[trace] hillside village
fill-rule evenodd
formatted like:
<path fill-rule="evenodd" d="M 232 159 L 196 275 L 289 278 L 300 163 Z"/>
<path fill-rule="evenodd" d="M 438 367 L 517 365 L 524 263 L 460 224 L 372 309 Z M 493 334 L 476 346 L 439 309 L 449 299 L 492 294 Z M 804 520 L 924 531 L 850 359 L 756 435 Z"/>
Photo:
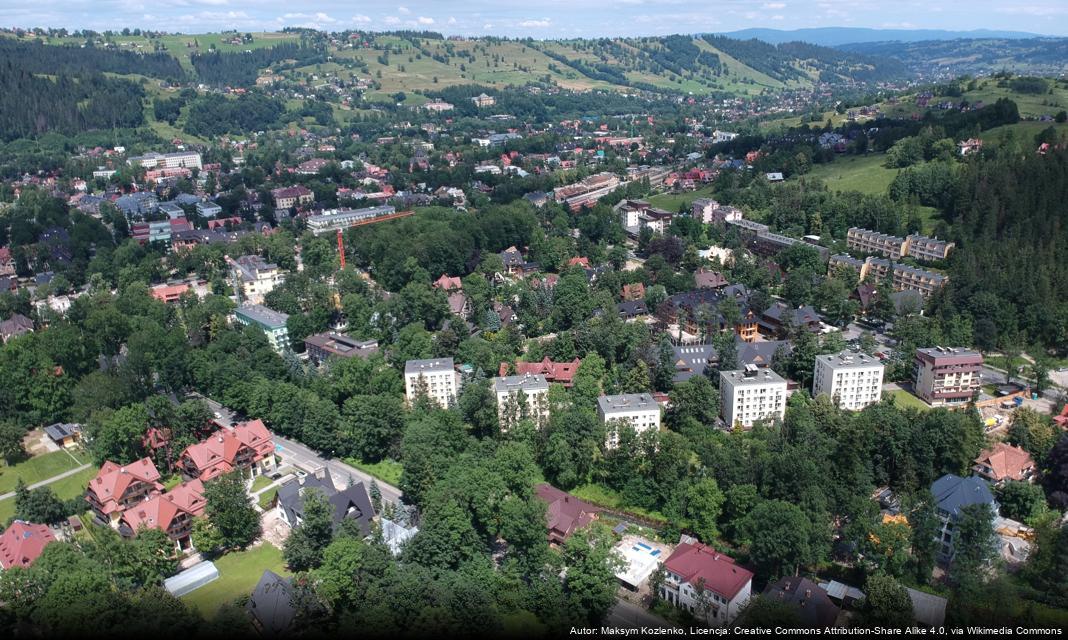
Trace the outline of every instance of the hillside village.
<path fill-rule="evenodd" d="M 1068 281 L 1063 201 L 1068 183 L 1063 78 L 907 78 L 897 63 L 816 53 L 808 67 L 788 60 L 799 48 L 783 47 L 760 68 L 744 46 L 718 37 L 544 42 L 359 33 L 288 33 L 284 53 L 254 44 L 262 35 L 225 34 L 217 52 L 172 54 L 179 35 L 37 33 L 38 38 L 77 39 L 102 50 L 97 77 L 21 30 L 1 35 L 12 56 L 50 55 L 91 103 L 124 87 L 143 112 L 103 129 L 87 114 L 79 130 L 39 129 L 34 149 L 20 116 L 0 117 L 0 416 L 0 625 L 14 633 L 109 633 L 140 617 L 148 632 L 280 636 L 367 628 L 384 635 L 448 630 L 553 635 L 578 627 L 855 629 L 863 627 L 1064 626 L 1068 495 Z M 395 65 L 498 65 L 506 46 L 533 57 L 526 84 L 465 75 L 445 83 Z M 830 189 L 818 175 L 864 166 L 861 189 Z M 758 91 L 727 91 L 732 76 L 760 73 L 770 81 Z M 144 83 L 123 79 L 127 55 L 145 58 Z M 152 40 L 155 52 L 130 53 L 122 37 Z M 250 46 L 253 64 L 224 57 Z"/>

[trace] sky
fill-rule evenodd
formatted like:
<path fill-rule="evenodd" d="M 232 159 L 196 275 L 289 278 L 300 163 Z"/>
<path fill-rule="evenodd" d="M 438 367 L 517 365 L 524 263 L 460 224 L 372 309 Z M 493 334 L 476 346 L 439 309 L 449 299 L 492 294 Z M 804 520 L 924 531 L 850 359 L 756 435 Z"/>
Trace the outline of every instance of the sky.
<path fill-rule="evenodd" d="M 833 26 L 914 29 L 929 28 L 958 30 L 989 29 L 1026 31 L 1052 35 L 1068 35 L 1068 0 L 1055 0 L 785 0 L 457 0 L 403 0 L 399 2 L 340 0 L 0 0 L 0 27 L 65 27 L 69 29 L 120 30 L 124 27 L 191 33 L 236 29 L 242 31 L 268 31 L 300 26 L 333 31 L 356 29 L 377 31 L 401 29 L 431 30 L 450 35 L 488 35 L 543 38 L 660 35 L 676 33 L 724 32 L 753 27 L 784 29 Z"/>

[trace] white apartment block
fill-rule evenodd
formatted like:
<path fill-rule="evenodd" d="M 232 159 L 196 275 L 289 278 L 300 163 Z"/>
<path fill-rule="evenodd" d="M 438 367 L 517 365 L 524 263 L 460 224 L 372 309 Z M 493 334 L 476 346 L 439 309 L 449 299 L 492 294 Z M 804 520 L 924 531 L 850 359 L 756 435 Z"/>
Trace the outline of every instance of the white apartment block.
<path fill-rule="evenodd" d="M 410 360 L 405 363 L 405 381 L 406 399 L 410 405 L 423 388 L 429 398 L 441 406 L 446 408 L 455 403 L 458 392 L 458 375 L 454 367 L 453 358 Z"/>
<path fill-rule="evenodd" d="M 243 301 L 253 304 L 263 304 L 265 295 L 284 282 L 284 272 L 275 264 L 266 262 L 263 258 L 257 255 L 246 255 L 238 258 L 231 264 L 233 277 L 241 285 Z"/>
<path fill-rule="evenodd" d="M 945 260 L 951 250 L 955 247 L 954 243 L 913 233 L 905 238 L 854 227 L 847 230 L 847 247 L 853 250 L 871 254 L 877 254 L 897 260 L 905 256 L 909 256 L 922 261 L 938 261 Z"/>
<path fill-rule="evenodd" d="M 787 392 L 787 382 L 771 369 L 760 369 L 753 365 L 748 365 L 742 370 L 724 371 L 720 373 L 721 414 L 729 429 L 737 424 L 749 429 L 757 420 L 778 419 L 784 418 Z"/>
<path fill-rule="evenodd" d="M 619 442 L 619 434 L 615 427 L 618 421 L 628 421 L 638 434 L 651 430 L 658 430 L 660 426 L 661 414 L 659 404 L 647 393 L 636 394 L 603 395 L 598 398 L 598 414 L 600 419 L 606 426 L 606 448 L 615 448 Z"/>
<path fill-rule="evenodd" d="M 878 359 L 862 353 L 844 351 L 837 354 L 820 355 L 816 357 L 813 382 L 813 396 L 823 394 L 831 398 L 836 405 L 843 409 L 857 411 L 880 400 L 885 367 Z"/>
<path fill-rule="evenodd" d="M 202 169 L 201 153 L 191 152 L 178 152 L 162 154 L 155 152 L 151 152 L 141 156 L 135 156 L 128 159 L 128 164 L 141 166 L 147 169 L 163 168 L 168 169 L 179 168 Z"/>
<path fill-rule="evenodd" d="M 549 384 L 543 374 L 527 374 L 493 378 L 493 388 L 496 396 L 500 428 L 502 432 L 506 432 L 524 419 L 532 419 L 539 429 L 545 427 L 549 419 L 548 400 Z"/>

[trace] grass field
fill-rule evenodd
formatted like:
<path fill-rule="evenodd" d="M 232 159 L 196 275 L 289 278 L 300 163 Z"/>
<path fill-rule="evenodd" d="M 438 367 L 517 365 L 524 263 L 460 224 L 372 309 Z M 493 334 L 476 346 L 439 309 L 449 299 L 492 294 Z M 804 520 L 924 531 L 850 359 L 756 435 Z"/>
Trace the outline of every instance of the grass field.
<path fill-rule="evenodd" d="M 265 475 L 260 475 L 255 478 L 252 483 L 249 492 L 254 493 L 270 485 L 273 481 L 271 478 Z"/>
<path fill-rule="evenodd" d="M 930 410 L 932 408 L 910 392 L 900 389 L 898 389 L 887 393 L 894 398 L 896 405 L 902 408 L 915 408 L 924 411 Z"/>
<path fill-rule="evenodd" d="M 648 202 L 653 206 L 667 211 L 674 212 L 679 211 L 680 207 L 684 206 L 688 209 L 695 199 L 707 197 L 711 197 L 713 190 L 712 186 L 707 186 L 694 191 L 682 193 L 672 193 L 658 194 L 647 198 Z"/>
<path fill-rule="evenodd" d="M 1030 118 L 1045 115 L 1054 116 L 1059 110 L 1068 110 L 1068 89 L 1062 83 L 1049 83 L 1052 93 L 1028 94 L 1016 92 L 1007 87 L 997 87 L 997 80 L 987 79 L 979 82 L 975 90 L 965 92 L 963 97 L 971 103 L 982 101 L 986 104 L 992 104 L 1001 98 L 1009 98 L 1017 104 L 1021 117 Z"/>
<path fill-rule="evenodd" d="M 984 140 L 984 144 L 999 146 L 1009 141 L 1014 140 L 1020 143 L 1025 149 L 1035 145 L 1035 136 L 1041 132 L 1052 126 L 1062 138 L 1068 135 L 1068 123 L 1038 122 L 1019 122 L 1019 123 L 997 127 L 985 131 L 979 136 Z"/>
<path fill-rule="evenodd" d="M 573 488 L 570 493 L 581 499 L 603 507 L 627 512 L 653 520 L 666 521 L 665 516 L 660 513 L 626 505 L 619 493 L 602 485 L 592 483 Z"/>
<path fill-rule="evenodd" d="M 69 454 L 65 451 L 58 451 L 36 456 L 13 466 L 0 465 L 0 494 L 9 492 L 15 489 L 17 482 L 20 478 L 27 484 L 34 484 L 75 468 L 84 463 L 77 453 Z"/>
<path fill-rule="evenodd" d="M 92 478 L 96 476 L 99 468 L 92 466 L 84 470 L 51 484 L 47 485 L 56 495 L 60 500 L 67 500 L 82 495 Z M 13 497 L 0 501 L 0 523 L 4 523 L 15 514 L 15 501 Z"/>
<path fill-rule="evenodd" d="M 241 552 L 232 552 L 214 561 L 220 575 L 218 579 L 182 597 L 185 602 L 195 608 L 205 617 L 213 617 L 221 605 L 232 602 L 236 599 L 251 593 L 265 570 L 269 569 L 280 575 L 286 574 L 281 551 L 270 543 L 265 542 L 257 546 Z"/>
<path fill-rule="evenodd" d="M 813 165 L 812 170 L 803 176 L 806 180 L 817 179 L 823 180 L 832 191 L 854 191 L 874 195 L 884 194 L 899 170 L 884 168 L 885 154 L 870 154 L 863 156 L 840 156 L 830 163 Z"/>
<path fill-rule="evenodd" d="M 393 486 L 397 486 L 400 480 L 403 469 L 401 464 L 391 460 L 384 460 L 374 464 L 365 463 L 353 458 L 346 458 L 344 461 L 348 464 L 384 482 Z"/>

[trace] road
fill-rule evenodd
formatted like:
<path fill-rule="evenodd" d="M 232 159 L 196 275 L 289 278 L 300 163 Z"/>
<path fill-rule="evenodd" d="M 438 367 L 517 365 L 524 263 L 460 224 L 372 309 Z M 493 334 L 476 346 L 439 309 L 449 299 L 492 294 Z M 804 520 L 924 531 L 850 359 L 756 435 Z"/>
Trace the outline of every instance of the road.
<path fill-rule="evenodd" d="M 636 605 L 620 599 L 615 606 L 609 611 L 605 618 L 605 624 L 625 628 L 640 628 L 644 627 L 661 628 L 673 628 L 677 626 L 672 624 Z"/>
<path fill-rule="evenodd" d="M 76 474 L 90 467 L 90 464 L 83 464 L 80 466 L 47 479 L 28 485 L 27 489 L 33 489 L 42 487 L 65 478 Z M 15 492 L 13 491 L 0 495 L 0 501 L 15 497 Z"/>

